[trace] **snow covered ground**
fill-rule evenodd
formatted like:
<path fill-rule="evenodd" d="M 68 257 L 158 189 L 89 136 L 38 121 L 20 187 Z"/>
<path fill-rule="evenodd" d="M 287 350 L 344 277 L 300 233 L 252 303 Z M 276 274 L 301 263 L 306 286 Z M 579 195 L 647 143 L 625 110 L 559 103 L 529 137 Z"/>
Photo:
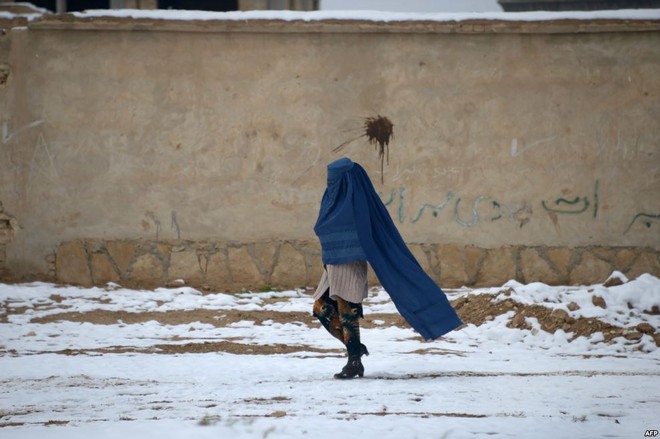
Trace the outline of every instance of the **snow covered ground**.
<path fill-rule="evenodd" d="M 107 288 L 60 287 L 42 283 L 0 286 L 0 438 L 114 438 L 118 437 L 205 438 L 336 438 L 348 433 L 363 438 L 488 438 L 525 437 L 636 438 L 660 427 L 660 352 L 657 341 L 660 324 L 660 280 L 647 274 L 630 281 L 620 276 L 611 286 L 557 287 L 509 282 L 501 288 L 447 290 L 453 304 L 461 303 L 466 326 L 437 341 L 426 342 L 402 323 L 385 291 L 375 289 L 366 303 L 362 338 L 372 354 L 364 359 L 366 377 L 346 382 L 331 378 L 346 362 L 340 345 L 308 315 L 313 302 L 304 291 L 226 294 L 203 294 L 190 287 L 137 291 L 110 284 Z M 568 325 L 551 333 L 544 330 L 543 317 L 524 317 L 524 329 L 510 326 L 518 313 L 541 305 L 551 317 L 560 313 Z M 494 307 L 501 303 L 501 312 L 479 319 L 465 310 L 481 296 Z M 610 334 L 594 330 L 581 337 L 572 332 L 582 321 L 618 329 Z"/>

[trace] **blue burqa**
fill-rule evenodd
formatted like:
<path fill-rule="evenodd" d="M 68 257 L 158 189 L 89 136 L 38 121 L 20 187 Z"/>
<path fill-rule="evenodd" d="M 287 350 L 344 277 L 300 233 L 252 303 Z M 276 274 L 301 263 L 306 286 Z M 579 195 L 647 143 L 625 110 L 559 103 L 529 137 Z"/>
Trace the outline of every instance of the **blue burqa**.
<path fill-rule="evenodd" d="M 343 264 L 358 260 L 367 260 L 400 313 L 409 324 L 425 339 L 436 339 L 463 324 L 443 292 L 421 267 L 404 242 L 364 169 L 346 157 L 329 163 L 327 187 L 322 199 L 319 215 L 314 229 L 321 242 L 323 264 Z"/>

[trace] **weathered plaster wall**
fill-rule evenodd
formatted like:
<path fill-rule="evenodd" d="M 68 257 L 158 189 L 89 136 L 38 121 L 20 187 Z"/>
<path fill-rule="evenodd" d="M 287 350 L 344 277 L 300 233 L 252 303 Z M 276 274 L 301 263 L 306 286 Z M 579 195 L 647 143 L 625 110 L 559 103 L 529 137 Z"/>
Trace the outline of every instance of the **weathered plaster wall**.
<path fill-rule="evenodd" d="M 546 29 L 500 32 L 447 32 L 440 29 L 370 24 L 366 32 L 358 22 L 306 29 L 303 24 L 206 26 L 198 32 L 165 24 L 98 23 L 56 17 L 11 30 L 6 51 L 10 73 L 0 92 L 3 130 L 0 158 L 0 201 L 19 227 L 6 247 L 5 269 L 15 278 L 34 276 L 79 283 L 100 283 L 109 279 L 141 283 L 134 273 L 143 273 L 149 284 L 172 281 L 172 264 L 212 289 L 268 284 L 288 286 L 314 283 L 321 266 L 312 229 L 324 185 L 326 163 L 340 156 L 331 152 L 334 147 L 361 134 L 364 117 L 382 114 L 393 120 L 395 134 L 382 185 L 377 152 L 361 137 L 341 151 L 366 166 L 403 235 L 442 284 L 495 284 L 512 277 L 553 282 L 602 281 L 603 272 L 614 269 L 660 273 L 660 203 L 660 29 L 636 31 L 634 25 L 611 32 L 550 32 Z M 223 281 L 211 281 L 201 256 L 219 255 L 233 268 L 247 253 L 255 264 L 238 277 L 229 269 Z M 476 269 L 491 260 L 504 276 L 481 278 Z M 109 257 L 117 244 L 133 248 L 121 263 Z M 596 269 L 572 276 L 585 257 Z M 565 252 L 561 265 L 552 266 L 551 252 Z M 106 275 L 93 274 L 94 261 L 108 266 Z M 528 271 L 538 258 L 550 268 Z M 73 276 L 77 260 L 85 260 L 80 277 Z"/>

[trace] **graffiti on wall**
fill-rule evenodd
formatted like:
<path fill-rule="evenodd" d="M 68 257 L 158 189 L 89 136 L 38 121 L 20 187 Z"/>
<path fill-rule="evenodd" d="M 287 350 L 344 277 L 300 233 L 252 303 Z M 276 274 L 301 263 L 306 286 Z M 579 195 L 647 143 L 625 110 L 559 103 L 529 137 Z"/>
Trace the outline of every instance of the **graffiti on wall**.
<path fill-rule="evenodd" d="M 660 213 L 656 214 L 643 213 L 639 213 L 635 215 L 623 234 L 628 233 L 635 224 L 640 224 L 649 229 L 655 224 L 660 223 Z"/>
<path fill-rule="evenodd" d="M 406 188 L 401 187 L 397 190 L 392 190 L 388 198 L 382 200 L 386 206 L 394 205 L 396 212 L 395 218 L 401 223 L 409 222 L 413 224 L 417 223 L 425 216 L 429 215 L 436 218 L 446 210 L 455 222 L 466 228 L 473 228 L 485 221 L 493 222 L 508 218 L 519 223 L 521 228 L 528 223 L 532 213 L 532 207 L 526 202 L 520 203 L 504 204 L 487 195 L 482 194 L 469 201 L 450 191 L 445 194 L 443 199 L 437 204 L 429 203 L 423 203 L 418 209 L 413 209 L 414 213 L 409 218 L 406 214 L 407 206 Z M 468 204 L 468 213 L 462 213 L 463 208 L 460 206 Z"/>
<path fill-rule="evenodd" d="M 8 121 L 3 121 L 2 130 L 2 144 L 6 144 L 15 137 L 22 132 L 30 129 L 35 128 L 47 122 L 41 118 L 40 120 L 36 120 L 17 129 L 13 132 L 10 133 L 9 125 Z"/>
<path fill-rule="evenodd" d="M 393 216 L 399 223 L 417 223 L 426 216 L 436 218 L 444 214 L 463 227 L 468 228 L 474 228 L 485 222 L 490 223 L 507 219 L 517 224 L 522 228 L 530 221 L 533 213 L 533 204 L 528 202 L 506 204 L 489 195 L 481 194 L 470 200 L 465 200 L 451 191 L 446 192 L 440 199 L 438 203 L 422 203 L 420 207 L 412 209 L 413 214 L 409 216 L 405 213 L 410 210 L 405 186 L 392 190 L 387 197 L 380 194 L 385 205 L 394 209 Z M 600 194 L 599 189 L 599 180 L 595 180 L 593 190 L 588 194 L 568 198 L 564 197 L 543 199 L 538 202 L 544 211 L 548 212 L 554 218 L 560 215 L 574 216 L 579 215 L 586 215 L 592 219 L 597 219 L 599 211 Z M 638 213 L 633 219 L 628 227 L 623 233 L 627 233 L 635 223 L 640 223 L 649 228 L 660 220 L 660 214 Z M 464 204 L 469 206 L 466 214 Z"/>
<path fill-rule="evenodd" d="M 487 200 L 491 200 L 491 206 L 496 209 L 502 206 L 496 201 L 492 200 L 490 196 L 484 195 L 480 195 L 475 198 L 471 205 L 471 214 L 469 218 L 465 218 L 461 215 L 459 207 L 462 201 L 461 197 L 457 197 L 453 192 L 447 192 L 445 198 L 439 204 L 424 203 L 409 220 L 409 222 L 415 224 L 428 212 L 434 217 L 438 217 L 446 207 L 451 207 L 455 221 L 465 227 L 475 227 L 480 223 L 481 219 L 478 209 L 480 203 Z M 406 189 L 402 187 L 397 191 L 393 189 L 388 200 L 384 200 L 384 204 L 387 206 L 391 205 L 396 199 L 397 203 L 397 216 L 400 223 L 406 222 Z M 490 219 L 493 221 L 501 218 L 502 214 L 500 212 L 493 215 Z"/>
<path fill-rule="evenodd" d="M 153 210 L 146 211 L 142 220 L 142 228 L 144 232 L 150 232 L 153 228 L 155 232 L 155 239 L 158 240 L 162 237 L 163 227 L 160 219 Z M 174 232 L 177 240 L 181 240 L 181 229 L 178 220 L 176 210 L 172 208 L 170 218 L 170 230 Z"/>
<path fill-rule="evenodd" d="M 597 218 L 599 202 L 599 181 L 596 179 L 593 194 L 593 198 L 590 199 L 588 196 L 576 197 L 572 199 L 558 198 L 551 202 L 541 201 L 542 207 L 547 211 L 556 214 L 567 214 L 571 215 L 580 214 L 585 212 L 592 207 L 593 211 L 592 215 L 594 219 Z"/>

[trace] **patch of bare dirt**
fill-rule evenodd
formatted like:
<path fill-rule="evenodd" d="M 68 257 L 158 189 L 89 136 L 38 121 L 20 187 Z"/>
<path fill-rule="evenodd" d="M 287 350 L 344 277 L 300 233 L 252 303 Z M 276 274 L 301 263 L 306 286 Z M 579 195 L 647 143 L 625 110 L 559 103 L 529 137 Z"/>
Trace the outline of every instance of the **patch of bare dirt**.
<path fill-rule="evenodd" d="M 526 318 L 536 318 L 542 330 L 551 333 L 561 329 L 575 337 L 588 336 L 599 332 L 603 334 L 605 343 L 622 336 L 633 344 L 646 334 L 654 337 L 656 345 L 660 346 L 660 333 L 649 324 L 643 323 L 633 328 L 623 328 L 592 318 L 573 318 L 566 311 L 558 309 L 554 310 L 541 305 L 527 305 L 519 303 L 510 298 L 495 300 L 500 294 L 465 295 L 451 302 L 465 324 L 481 325 L 499 316 L 511 312 L 507 327 L 536 331 L 527 323 Z M 32 319 L 32 323 L 46 324 L 61 320 L 107 325 L 119 323 L 135 324 L 153 321 L 168 325 L 179 325 L 199 322 L 217 327 L 223 327 L 242 321 L 251 321 L 260 326 L 269 322 L 282 323 L 297 323 L 317 328 L 319 324 L 310 312 L 298 312 L 215 310 L 198 309 L 162 312 L 152 311 L 139 313 L 135 312 L 98 310 L 84 313 L 66 312 Z M 65 350 L 59 353 L 70 355 L 101 353 L 120 353 L 143 352 L 169 354 L 221 352 L 261 355 L 312 352 L 332 356 L 341 355 L 341 350 L 325 350 L 304 346 L 243 344 L 226 340 L 201 343 L 193 339 L 176 338 L 165 343 L 142 349 L 118 346 L 90 351 Z M 365 328 L 394 327 L 409 327 L 400 314 L 368 313 L 360 325 Z M 429 354 L 450 355 L 455 353 L 430 351 Z M 8 314 L 0 315 L 0 323 L 5 322 Z M 12 314 L 26 311 L 21 309 L 11 309 Z M 574 310 L 578 308 L 577 304 L 569 304 L 569 309 Z M 58 297 L 51 297 L 56 303 Z"/>
<path fill-rule="evenodd" d="M 296 353 L 317 353 L 322 355 L 314 355 L 315 358 L 324 357 L 340 357 L 344 355 L 344 349 L 322 349 L 304 345 L 296 345 L 274 344 L 268 345 L 237 343 L 224 340 L 212 342 L 193 342 L 182 344 L 171 344 L 167 343 L 157 344 L 147 348 L 141 348 L 118 346 L 94 349 L 66 349 L 52 353 L 71 356 L 102 354 L 111 353 L 115 354 L 138 353 L 171 355 L 195 353 L 208 353 L 221 352 L 242 355 L 272 355 Z"/>
<path fill-rule="evenodd" d="M 242 321 L 252 321 L 259 326 L 268 320 L 276 323 L 287 323 L 298 322 L 314 328 L 318 325 L 318 321 L 311 313 L 301 312 L 256 311 L 212 310 L 196 309 L 198 310 L 179 310 L 164 312 L 151 311 L 139 313 L 133 312 L 97 310 L 83 313 L 75 312 L 60 313 L 32 319 L 30 323 L 46 324 L 58 321 L 87 322 L 95 324 L 109 325 L 121 322 L 125 324 L 137 324 L 155 320 L 161 324 L 172 325 L 190 324 L 196 322 L 212 325 L 216 327 L 224 327 Z M 383 326 L 409 327 L 403 318 L 397 314 L 387 314 L 375 313 L 369 315 L 360 323 L 363 328 L 371 328 Z M 382 321 L 383 323 L 377 325 L 374 321 Z"/>
<path fill-rule="evenodd" d="M 13 307 L 7 306 L 9 305 L 5 303 L 3 306 L 3 311 L 4 311 L 0 316 L 0 323 L 8 323 L 9 321 L 9 316 L 17 314 L 22 314 L 26 312 L 26 311 L 31 308 L 25 307 Z"/>
<path fill-rule="evenodd" d="M 126 324 L 133 324 L 156 321 L 162 324 L 171 325 L 189 324 L 194 322 L 198 322 L 219 327 L 224 327 L 237 322 L 248 320 L 260 325 L 265 321 L 271 320 L 277 323 L 284 323 L 299 322 L 310 325 L 314 319 L 311 313 L 295 312 L 257 311 L 214 310 L 195 309 L 197 310 L 179 310 L 164 312 L 151 311 L 138 313 L 134 312 L 98 310 L 83 313 L 75 312 L 60 313 L 32 319 L 31 323 L 50 323 L 58 321 L 88 322 L 95 324 L 116 324 L 120 321 Z"/>
<path fill-rule="evenodd" d="M 641 339 L 644 333 L 654 336 L 656 345 L 660 347 L 660 334 L 656 334 L 654 329 L 651 325 L 643 323 L 634 328 L 623 328 L 606 323 L 594 318 L 572 318 L 566 311 L 559 309 L 552 309 L 539 305 L 531 305 L 521 304 L 511 299 L 496 301 L 496 295 L 467 295 L 456 300 L 452 304 L 465 324 L 471 323 L 478 326 L 510 311 L 515 313 L 506 326 L 512 328 L 531 330 L 531 326 L 526 322 L 526 318 L 537 318 L 542 330 L 549 333 L 553 333 L 560 329 L 573 334 L 573 339 L 582 336 L 588 337 L 601 331 L 606 343 L 617 337 L 624 337 L 629 340 L 633 341 Z"/>

